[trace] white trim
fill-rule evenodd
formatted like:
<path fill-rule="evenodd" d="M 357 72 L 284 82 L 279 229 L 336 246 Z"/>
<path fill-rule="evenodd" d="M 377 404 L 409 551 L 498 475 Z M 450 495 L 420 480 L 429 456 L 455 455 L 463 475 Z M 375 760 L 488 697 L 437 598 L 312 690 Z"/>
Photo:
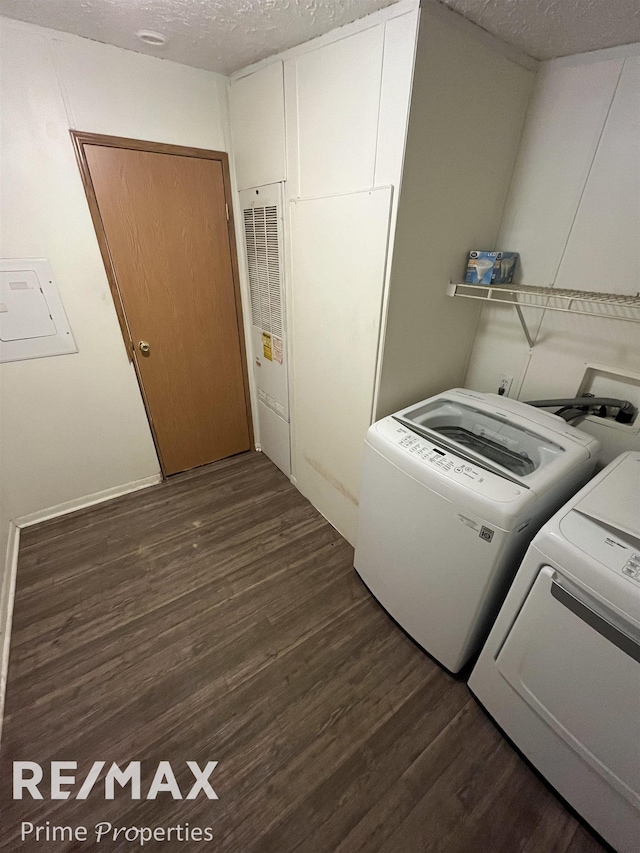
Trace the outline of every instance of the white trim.
<path fill-rule="evenodd" d="M 253 357 L 251 325 L 252 319 L 250 289 L 248 279 L 243 219 L 236 172 L 230 109 L 230 82 L 226 79 L 224 87 L 219 88 L 223 133 L 227 150 L 230 177 L 231 203 L 236 249 L 239 287 L 242 310 L 242 321 L 245 350 L 245 358 L 247 370 L 254 445 L 256 450 L 260 450 L 260 437 L 257 387 L 253 367 Z"/>
<path fill-rule="evenodd" d="M 21 529 L 83 509 L 112 499 L 156 484 L 162 481 L 162 477 L 159 473 L 149 477 L 110 488 L 96 493 L 72 500 L 32 513 L 16 518 L 13 523 Z"/>
<path fill-rule="evenodd" d="M 284 50 L 239 70 L 228 74 L 232 82 L 243 77 L 248 76 L 277 61 L 285 61 L 314 51 L 327 45 L 344 39 L 370 28 L 380 25 L 393 18 L 398 17 L 419 7 L 419 0 L 401 0 L 392 5 L 380 9 L 350 23 L 344 25 L 294 47 Z"/>
<path fill-rule="evenodd" d="M 108 489 L 17 518 L 9 522 L 9 535 L 4 565 L 4 571 L 0 588 L 0 743 L 1 741 L 10 647 L 11 632 L 17 573 L 20 532 L 22 528 L 74 512 L 156 484 L 163 480 L 159 473 L 152 476 Z"/>
<path fill-rule="evenodd" d="M 7 679 L 14 600 L 19 548 L 20 528 L 14 522 L 10 522 L 9 535 L 6 554 L 4 575 L 0 587 L 0 742 L 1 742 Z"/>

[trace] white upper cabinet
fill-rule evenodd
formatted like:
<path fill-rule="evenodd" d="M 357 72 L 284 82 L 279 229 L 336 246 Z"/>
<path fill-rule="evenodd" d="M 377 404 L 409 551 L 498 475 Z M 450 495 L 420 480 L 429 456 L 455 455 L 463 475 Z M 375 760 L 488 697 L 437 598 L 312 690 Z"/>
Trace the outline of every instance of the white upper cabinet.
<path fill-rule="evenodd" d="M 281 61 L 276 61 L 256 72 L 233 81 L 230 90 L 230 109 L 237 184 L 240 190 L 284 181 L 286 177 L 285 154 L 285 136 L 283 66 Z"/>
<path fill-rule="evenodd" d="M 528 285 L 551 286 L 555 283 L 558 269 L 620 75 L 622 61 L 615 59 L 598 62 L 579 62 L 575 60 L 560 60 L 546 64 L 541 70 L 530 106 L 499 235 L 500 248 L 520 252 L 520 281 Z"/>
<path fill-rule="evenodd" d="M 626 58 L 610 109 L 568 239 L 556 281 L 558 287 L 611 292 L 637 292 L 640 288 L 640 144 L 640 56 Z"/>
<path fill-rule="evenodd" d="M 380 98 L 375 167 L 375 186 L 400 186 L 412 84 L 419 13 L 417 8 L 411 12 L 391 19 L 385 23 L 383 63 Z"/>
<path fill-rule="evenodd" d="M 299 56 L 295 64 L 296 93 L 286 93 L 297 100 L 297 116 L 299 191 L 301 197 L 324 196 L 367 189 L 374 185 L 376 146 L 382 67 L 384 27 L 376 26 Z"/>

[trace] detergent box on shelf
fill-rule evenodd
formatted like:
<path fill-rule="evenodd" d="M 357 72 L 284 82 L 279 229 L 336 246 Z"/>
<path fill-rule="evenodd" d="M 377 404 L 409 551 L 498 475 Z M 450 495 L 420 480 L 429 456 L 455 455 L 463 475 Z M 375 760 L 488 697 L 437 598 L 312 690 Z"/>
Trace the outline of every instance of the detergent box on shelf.
<path fill-rule="evenodd" d="M 474 250 L 469 252 L 465 279 L 465 283 L 474 284 L 508 284 L 512 283 L 518 259 L 518 253 L 510 252 L 493 252 Z"/>

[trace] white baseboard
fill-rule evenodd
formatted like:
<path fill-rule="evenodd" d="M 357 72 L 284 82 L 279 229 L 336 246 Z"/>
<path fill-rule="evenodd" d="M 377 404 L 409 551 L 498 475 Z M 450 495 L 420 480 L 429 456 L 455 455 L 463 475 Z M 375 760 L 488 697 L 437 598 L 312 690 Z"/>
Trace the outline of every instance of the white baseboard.
<path fill-rule="evenodd" d="M 107 501 L 112 499 L 159 483 L 162 479 L 161 474 L 158 474 L 78 498 L 29 514 L 14 519 L 14 523 L 20 528 L 31 526 L 85 508 Z"/>
<path fill-rule="evenodd" d="M 69 501 L 17 518 L 10 522 L 9 535 L 2 579 L 0 586 L 0 742 L 1 742 L 9 658 L 11 631 L 17 572 L 20 532 L 22 528 L 37 524 L 139 490 L 161 482 L 162 478 L 160 473 L 152 476 Z"/>

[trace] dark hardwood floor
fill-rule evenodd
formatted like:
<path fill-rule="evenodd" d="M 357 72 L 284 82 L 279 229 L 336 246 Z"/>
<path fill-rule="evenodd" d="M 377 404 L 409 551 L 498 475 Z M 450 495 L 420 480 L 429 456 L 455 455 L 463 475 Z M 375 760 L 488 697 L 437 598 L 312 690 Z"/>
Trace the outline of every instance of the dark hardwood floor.
<path fill-rule="evenodd" d="M 158 486 L 22 531 L 1 760 L 1 851 L 196 851 L 346 853 L 353 851 L 480 853 L 595 853 L 604 849 L 527 766 L 478 707 L 463 682 L 445 673 L 403 634 L 371 597 L 352 568 L 352 549 L 262 454 L 241 455 L 173 478 Z M 170 761 L 185 795 L 193 779 L 185 761 L 219 761 L 210 781 L 220 799 L 173 800 L 167 792 L 152 800 L 130 800 L 129 788 L 107 801 L 100 785 L 84 800 L 74 798 L 92 763 L 142 761 L 143 798 L 159 760 Z M 50 760 L 78 761 L 78 779 L 68 800 L 45 799 L 11 799 L 11 761 L 32 760 L 48 768 Z M 116 827 L 213 827 L 214 841 L 166 842 L 92 841 L 93 826 L 103 820 Z M 20 840 L 21 822 L 89 828 L 89 840 L 50 843 Z"/>

